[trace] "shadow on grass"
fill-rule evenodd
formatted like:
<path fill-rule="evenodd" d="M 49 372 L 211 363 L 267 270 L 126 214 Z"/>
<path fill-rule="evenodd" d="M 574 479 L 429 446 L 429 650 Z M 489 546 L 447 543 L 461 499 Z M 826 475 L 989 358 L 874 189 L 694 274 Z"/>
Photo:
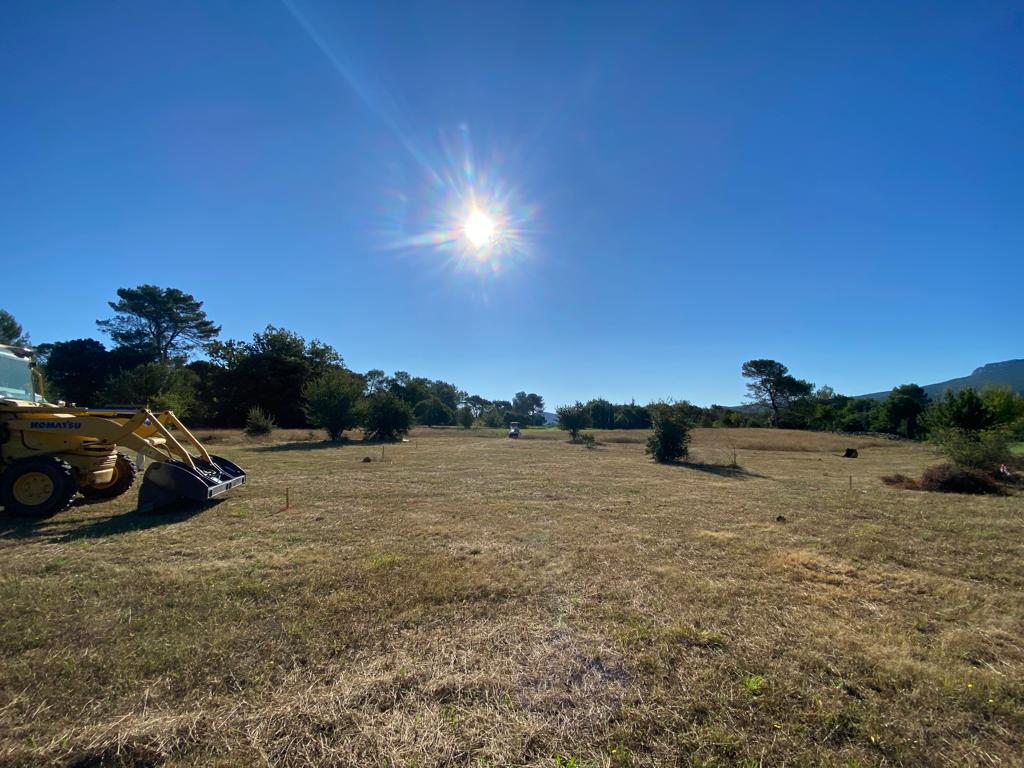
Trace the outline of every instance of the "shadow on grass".
<path fill-rule="evenodd" d="M 251 449 L 256 452 L 273 452 L 304 451 L 337 448 L 360 444 L 356 441 L 343 440 L 337 441 L 324 440 L 322 441 L 303 441 L 283 443 L 271 445 L 258 446 Z"/>
<path fill-rule="evenodd" d="M 397 445 L 401 445 L 402 441 L 385 441 L 373 439 L 363 440 L 355 440 L 344 439 L 337 441 L 299 441 L 254 447 L 252 450 L 258 452 L 275 452 L 304 451 L 348 447 L 373 447 Z"/>
<path fill-rule="evenodd" d="M 52 543 L 65 543 L 82 539 L 106 537 L 183 522 L 204 511 L 209 510 L 221 503 L 223 498 L 207 502 L 182 502 L 164 507 L 156 511 L 144 513 L 134 510 L 123 514 L 100 519 L 67 521 L 60 516 L 45 518 L 12 517 L 0 523 L 0 538 L 12 539 L 47 538 Z M 87 504 L 76 504 L 74 509 Z"/>
<path fill-rule="evenodd" d="M 742 467 L 692 462 L 680 462 L 676 465 L 684 468 L 728 478 L 745 480 L 748 479 L 769 479 L 768 476 L 750 471 Z"/>

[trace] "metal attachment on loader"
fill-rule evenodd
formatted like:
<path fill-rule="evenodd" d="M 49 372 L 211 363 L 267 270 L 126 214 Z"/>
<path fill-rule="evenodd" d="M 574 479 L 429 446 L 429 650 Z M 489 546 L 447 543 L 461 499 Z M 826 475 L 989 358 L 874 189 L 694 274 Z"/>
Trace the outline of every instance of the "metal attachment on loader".
<path fill-rule="evenodd" d="M 138 510 L 147 512 L 178 501 L 207 502 L 246 482 L 245 472 L 234 463 L 222 457 L 211 455 L 185 426 L 169 411 L 157 414 L 142 408 L 123 427 L 131 432 L 119 442 L 135 449 L 156 460 L 147 468 L 139 494 Z"/>
<path fill-rule="evenodd" d="M 194 460 L 195 469 L 178 460 L 153 462 L 147 470 L 139 494 L 138 511 L 145 512 L 182 500 L 201 502 L 209 501 L 244 483 L 246 479 L 244 471 L 233 463 L 221 457 L 211 455 L 209 463 L 199 459 Z"/>

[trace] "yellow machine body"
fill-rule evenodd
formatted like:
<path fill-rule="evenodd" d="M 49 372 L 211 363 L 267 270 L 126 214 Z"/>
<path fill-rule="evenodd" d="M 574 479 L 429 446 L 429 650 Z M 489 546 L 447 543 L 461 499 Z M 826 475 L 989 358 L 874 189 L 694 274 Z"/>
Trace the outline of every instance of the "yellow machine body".
<path fill-rule="evenodd" d="M 10 506 L 44 509 L 41 499 L 56 485 L 68 484 L 71 497 L 76 492 L 101 494 L 106 489 L 126 479 L 117 474 L 130 471 L 125 491 L 134 477 L 135 466 L 118 451 L 139 454 L 153 460 L 140 491 L 140 509 L 154 508 L 181 498 L 207 501 L 245 482 L 245 473 L 230 461 L 211 455 L 171 411 L 155 413 L 146 408 L 94 409 L 47 403 L 35 390 L 29 350 L 0 346 L 0 507 L 6 491 Z"/>

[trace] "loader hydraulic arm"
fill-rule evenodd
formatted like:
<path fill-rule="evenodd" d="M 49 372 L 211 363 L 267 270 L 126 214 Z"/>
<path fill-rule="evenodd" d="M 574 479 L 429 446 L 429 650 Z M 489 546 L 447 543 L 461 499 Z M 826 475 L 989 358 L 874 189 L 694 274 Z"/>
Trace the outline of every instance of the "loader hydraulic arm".
<path fill-rule="evenodd" d="M 191 469 L 196 470 L 195 458 L 211 463 L 211 457 L 205 448 L 171 411 L 167 411 L 157 415 L 144 408 L 125 420 L 125 414 L 114 411 L 108 413 L 90 410 L 88 416 L 81 418 L 83 432 L 106 442 L 114 443 L 159 461 L 176 460 L 188 465 Z M 185 446 L 191 447 L 198 456 L 193 456 Z M 180 441 L 169 427 L 181 435 Z"/>
<path fill-rule="evenodd" d="M 210 454 L 172 412 L 166 411 L 157 415 L 147 409 L 132 411 L 77 410 L 54 407 L 17 408 L 19 419 L 9 422 L 10 429 L 21 431 L 27 435 L 41 431 L 51 433 L 59 429 L 78 439 L 86 437 L 123 447 L 158 461 L 176 460 L 196 471 L 195 460 L 200 459 L 208 464 L 212 461 Z M 176 437 L 170 428 L 174 429 L 180 437 Z M 193 449 L 194 454 L 187 449 L 186 445 Z M 45 412 L 45 420 L 40 418 Z"/>

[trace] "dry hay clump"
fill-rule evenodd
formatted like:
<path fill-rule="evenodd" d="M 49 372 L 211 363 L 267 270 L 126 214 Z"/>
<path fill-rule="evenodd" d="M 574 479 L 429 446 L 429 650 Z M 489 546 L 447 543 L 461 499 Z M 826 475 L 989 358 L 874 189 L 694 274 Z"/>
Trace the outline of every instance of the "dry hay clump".
<path fill-rule="evenodd" d="M 984 495 L 999 495 L 1005 492 L 1003 488 L 992 475 L 981 470 L 956 466 L 955 464 L 946 463 L 927 468 L 922 475 L 921 479 L 917 480 L 899 473 L 882 477 L 883 482 L 891 487 L 909 490 L 920 490 L 937 492 Z"/>
<path fill-rule="evenodd" d="M 881 478 L 883 483 L 891 487 L 907 490 L 921 490 L 919 482 L 913 478 L 901 473 L 897 473 L 890 475 L 886 475 Z"/>

